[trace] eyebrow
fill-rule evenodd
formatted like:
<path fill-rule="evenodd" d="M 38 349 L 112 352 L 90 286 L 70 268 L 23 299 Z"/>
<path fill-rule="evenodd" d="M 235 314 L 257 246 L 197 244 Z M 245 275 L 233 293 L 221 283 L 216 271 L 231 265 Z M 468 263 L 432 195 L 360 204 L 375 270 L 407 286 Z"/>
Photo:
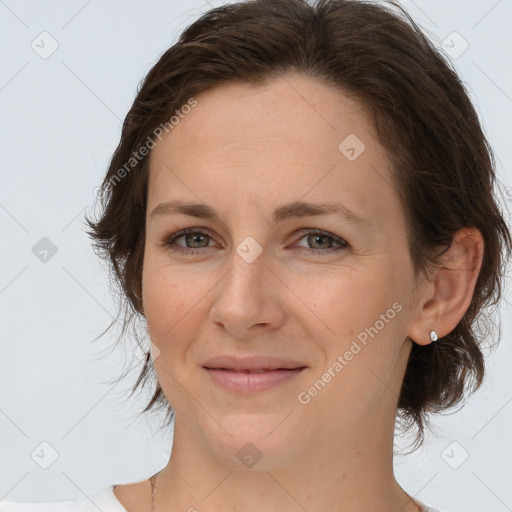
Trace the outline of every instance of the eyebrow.
<path fill-rule="evenodd" d="M 371 224 L 368 219 L 354 212 L 345 206 L 339 203 L 311 203 L 300 201 L 296 201 L 281 206 L 275 209 L 273 213 L 273 222 L 277 223 L 291 218 L 322 215 L 329 214 L 337 214 L 362 227 L 369 227 Z M 205 204 L 188 202 L 177 200 L 172 200 L 160 204 L 155 207 L 150 214 L 148 218 L 152 219 L 158 216 L 167 215 L 167 216 L 179 214 L 216 221 L 222 223 L 219 213 L 213 208 Z"/>

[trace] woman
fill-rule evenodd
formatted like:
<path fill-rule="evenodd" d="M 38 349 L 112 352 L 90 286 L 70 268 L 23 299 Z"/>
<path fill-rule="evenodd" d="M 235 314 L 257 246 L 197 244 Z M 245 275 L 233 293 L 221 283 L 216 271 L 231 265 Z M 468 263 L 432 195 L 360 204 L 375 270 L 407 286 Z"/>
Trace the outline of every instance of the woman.
<path fill-rule="evenodd" d="M 137 387 L 156 372 L 156 390 L 144 412 L 163 405 L 175 427 L 169 464 L 148 480 L 105 488 L 82 501 L 28 505 L 22 510 L 203 511 L 415 511 L 436 510 L 406 494 L 393 475 L 393 436 L 397 418 L 404 430 L 417 428 L 416 445 L 421 445 L 429 414 L 452 407 L 483 382 L 484 369 L 476 323 L 484 307 L 500 297 L 502 273 L 512 245 L 510 234 L 492 193 L 495 179 L 491 152 L 474 109 L 458 77 L 410 19 L 381 6 L 346 0 L 320 0 L 314 7 L 301 0 L 259 0 L 213 9 L 190 26 L 149 72 L 124 123 L 122 136 L 102 185 L 103 215 L 97 223 L 88 220 L 96 245 L 110 265 L 136 317 L 145 319 L 151 343 Z M 4 502 L 0 511 L 15 512 L 18 505 Z"/>

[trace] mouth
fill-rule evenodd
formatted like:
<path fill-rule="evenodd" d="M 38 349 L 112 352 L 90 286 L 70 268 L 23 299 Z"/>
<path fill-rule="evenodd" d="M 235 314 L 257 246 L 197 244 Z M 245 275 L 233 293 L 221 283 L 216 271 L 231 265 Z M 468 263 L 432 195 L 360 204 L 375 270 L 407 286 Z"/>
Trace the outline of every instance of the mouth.
<path fill-rule="evenodd" d="M 291 381 L 306 370 L 308 366 L 302 362 L 288 359 L 265 356 L 238 357 L 227 355 L 220 355 L 205 361 L 203 368 L 213 383 L 230 392 L 251 394 L 268 390 Z"/>
<path fill-rule="evenodd" d="M 239 357 L 227 355 L 221 355 L 212 358 L 204 362 L 203 367 L 207 369 L 218 369 L 218 370 L 260 373 L 279 370 L 294 370 L 307 367 L 305 363 L 289 359 L 279 358 L 267 356 L 261 356 Z"/>
<path fill-rule="evenodd" d="M 229 372 L 239 373 L 258 374 L 269 372 L 282 371 L 289 371 L 300 370 L 306 368 L 304 365 L 303 367 L 291 368 L 281 368 L 249 369 L 239 369 L 227 368 L 219 367 L 221 368 L 211 367 L 204 367 L 205 369 L 210 370 L 221 370 Z"/>
<path fill-rule="evenodd" d="M 244 369 L 220 368 L 204 367 L 212 382 L 223 389 L 234 393 L 251 394 L 260 393 L 283 385 L 292 381 L 308 368 L 303 366 L 295 368 L 278 368 L 270 369 L 266 368 L 256 369 Z"/>

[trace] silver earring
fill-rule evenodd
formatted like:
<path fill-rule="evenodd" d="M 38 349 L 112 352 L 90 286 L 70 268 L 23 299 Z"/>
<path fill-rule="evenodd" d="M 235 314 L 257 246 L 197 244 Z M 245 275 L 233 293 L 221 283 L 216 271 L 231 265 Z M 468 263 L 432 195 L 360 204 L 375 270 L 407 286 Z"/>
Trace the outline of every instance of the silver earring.
<path fill-rule="evenodd" d="M 433 329 L 430 333 L 430 338 L 432 342 L 435 342 L 438 338 L 437 334 Z"/>

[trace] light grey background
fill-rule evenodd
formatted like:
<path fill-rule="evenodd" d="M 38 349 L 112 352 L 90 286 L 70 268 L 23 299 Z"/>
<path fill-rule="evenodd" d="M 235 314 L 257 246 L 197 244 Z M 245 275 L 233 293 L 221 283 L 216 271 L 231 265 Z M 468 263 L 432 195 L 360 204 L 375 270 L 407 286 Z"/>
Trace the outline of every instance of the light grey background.
<path fill-rule="evenodd" d="M 32 1 L 0 0 L 0 106 L 2 115 L 0 212 L 1 246 L 0 290 L 1 334 L 0 379 L 0 500 L 17 501 L 77 499 L 105 485 L 142 480 L 167 463 L 173 433 L 153 435 L 162 416 L 135 418 L 147 395 L 130 399 L 128 393 L 139 372 L 135 367 L 126 379 L 113 387 L 112 381 L 138 359 L 120 349 L 108 355 L 116 330 L 92 344 L 92 339 L 105 328 L 117 311 L 115 299 L 108 291 L 107 276 L 84 231 L 83 215 L 91 211 L 95 189 L 100 183 L 119 138 L 122 121 L 135 96 L 137 86 L 161 54 L 176 41 L 179 33 L 207 9 L 224 2 L 182 1 Z M 427 437 L 425 448 L 415 455 L 396 458 L 396 477 L 407 492 L 448 512 L 512 511 L 512 390 L 510 372 L 512 364 L 510 305 L 501 309 L 501 345 L 488 359 L 489 372 L 483 387 L 458 413 L 436 419 L 439 437 Z M 402 2 L 418 24 L 447 52 L 466 83 L 496 155 L 508 219 L 512 203 L 511 149 L 512 73 L 510 68 L 512 7 L 510 0 L 420 0 Z M 45 236 L 58 248 L 45 264 L 31 250 Z M 52 38 L 59 44 L 55 52 L 44 59 L 40 54 L 51 49 Z M 50 461 L 54 449 L 59 457 L 45 470 L 39 464 Z"/>

